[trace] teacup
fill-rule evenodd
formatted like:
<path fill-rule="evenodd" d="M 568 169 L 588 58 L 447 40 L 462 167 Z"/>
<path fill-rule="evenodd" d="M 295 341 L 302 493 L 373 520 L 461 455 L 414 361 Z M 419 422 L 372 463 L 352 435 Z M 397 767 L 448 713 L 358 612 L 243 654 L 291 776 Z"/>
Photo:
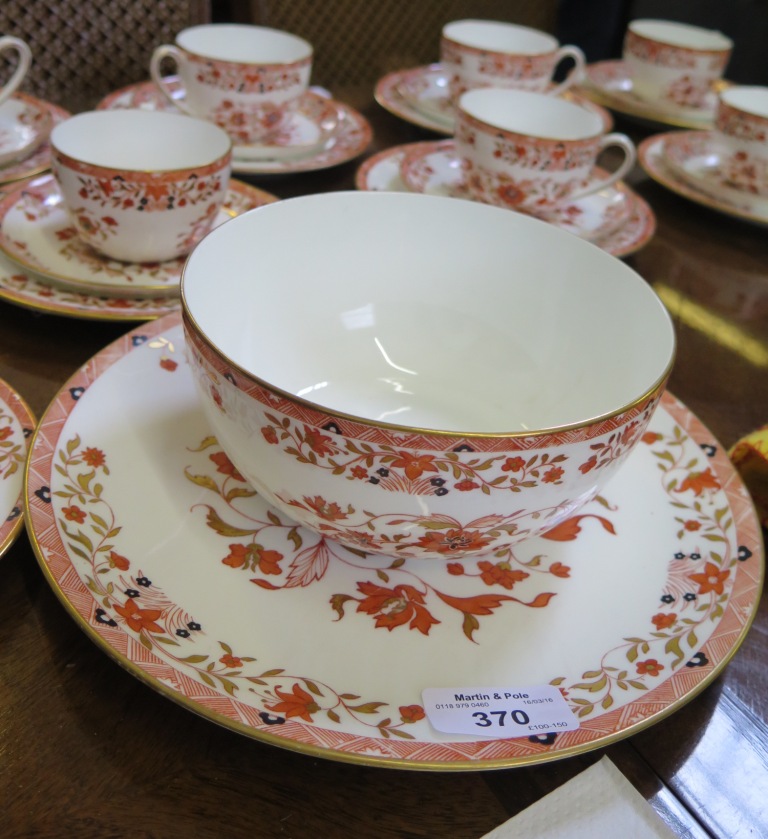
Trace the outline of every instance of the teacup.
<path fill-rule="evenodd" d="M 486 88 L 467 92 L 459 99 L 455 137 L 457 151 L 463 159 L 467 190 L 472 197 L 485 203 L 542 215 L 558 205 L 596 192 L 623 178 L 633 166 L 636 158 L 635 147 L 626 135 L 617 133 L 603 134 L 603 122 L 597 114 L 565 100 L 543 94 L 524 91 Z M 610 147 L 618 147 L 623 153 L 623 161 L 610 175 L 597 175 L 593 172 L 599 153 Z"/>
<path fill-rule="evenodd" d="M 553 36 L 535 29 L 510 23 L 470 19 L 450 22 L 442 30 L 440 49 L 440 62 L 448 71 L 450 95 L 455 103 L 466 90 L 489 87 L 511 88 L 559 94 L 582 78 L 585 64 L 585 55 L 579 47 L 571 45 L 561 46 Z M 563 82 L 549 89 L 555 70 L 562 60 L 571 57 L 576 64 Z"/>
<path fill-rule="evenodd" d="M 632 81 L 632 90 L 641 98 L 674 107 L 700 109 L 713 105 L 712 97 L 716 84 L 722 77 L 731 54 L 734 42 L 720 32 L 686 24 L 662 20 L 639 19 L 630 22 L 624 39 L 623 58 Z"/>
<path fill-rule="evenodd" d="M 31 51 L 26 42 L 13 36 L 0 37 L 0 54 L 7 52 L 15 51 L 18 55 L 18 62 L 10 78 L 0 89 L 0 105 L 11 97 L 21 84 L 31 64 L 32 56 Z"/>
<path fill-rule="evenodd" d="M 231 167 L 231 141 L 225 132 L 211 123 L 179 114 L 126 109 L 97 111 L 78 114 L 57 125 L 51 132 L 52 169 L 81 239 L 106 257 L 127 262 L 153 262 L 169 260 L 187 254 L 210 229 L 225 198 Z"/>
<path fill-rule="evenodd" d="M 270 28 L 241 24 L 206 24 L 185 29 L 177 35 L 175 45 L 161 45 L 154 50 L 150 64 L 151 76 L 167 99 L 185 113 L 214 122 L 226 131 L 235 142 L 241 144 L 257 144 L 279 127 L 291 103 L 307 91 L 312 67 L 313 48 L 307 41 L 293 34 Z M 175 62 L 185 92 L 183 97 L 174 96 L 162 73 L 162 64 L 167 58 Z"/>
<path fill-rule="evenodd" d="M 736 86 L 722 91 L 719 97 L 715 122 L 718 141 L 724 152 L 720 166 L 720 173 L 726 184 L 760 196 L 768 196 L 768 87 L 750 86 Z"/>

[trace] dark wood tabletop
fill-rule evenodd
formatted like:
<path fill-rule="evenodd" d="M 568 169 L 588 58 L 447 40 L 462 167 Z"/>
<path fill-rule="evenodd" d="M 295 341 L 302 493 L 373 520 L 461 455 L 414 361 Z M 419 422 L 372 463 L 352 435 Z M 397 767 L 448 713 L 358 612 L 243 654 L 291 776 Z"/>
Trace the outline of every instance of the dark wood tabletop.
<path fill-rule="evenodd" d="M 764 597 L 750 632 L 721 675 L 681 709 L 641 733 L 601 750 L 536 766 L 489 771 L 442 773 L 379 768 L 323 760 L 261 743 L 205 720 L 151 690 L 96 647 L 66 612 L 44 578 L 24 532 L 0 561 L 0 837 L 293 837 L 480 837 L 607 754 L 680 836 L 755 837 L 768 835 L 768 604 Z M 625 260 L 661 293 L 674 318 L 679 345 L 669 389 L 693 411 L 726 448 L 768 421 L 768 238 L 765 228 L 734 219 L 669 192 L 636 168 L 629 182 L 656 212 L 657 230 L 651 242 Z M 0 375 L 20 393 L 39 417 L 71 373 L 135 324 L 82 320 L 41 313 L 0 301 Z M 359 108 L 374 126 L 375 140 L 363 158 L 323 171 L 288 176 L 242 178 L 283 198 L 308 193 L 354 188 L 354 174 L 365 156 L 396 144 L 437 138 L 385 111 L 367 90 L 336 96 Z M 619 119 L 618 126 L 640 141 L 649 130 Z"/>

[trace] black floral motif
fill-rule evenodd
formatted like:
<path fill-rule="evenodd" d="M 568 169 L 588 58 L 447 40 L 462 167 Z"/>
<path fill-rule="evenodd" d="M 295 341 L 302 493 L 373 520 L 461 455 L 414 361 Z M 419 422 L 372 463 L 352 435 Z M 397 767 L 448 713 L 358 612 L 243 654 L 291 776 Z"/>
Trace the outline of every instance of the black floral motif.
<path fill-rule="evenodd" d="M 281 725 L 286 722 L 285 718 L 278 716 L 272 716 L 265 712 L 260 712 L 259 716 L 263 722 L 267 725 Z"/>
<path fill-rule="evenodd" d="M 686 667 L 692 668 L 705 666 L 709 663 L 709 659 L 705 656 L 703 652 L 699 651 L 686 663 Z"/>
<path fill-rule="evenodd" d="M 552 745 L 555 741 L 558 735 L 554 732 L 549 732 L 551 733 L 533 735 L 528 738 L 529 742 L 536 744 L 548 745 Z"/>
<path fill-rule="evenodd" d="M 701 450 L 710 458 L 715 456 L 717 450 L 715 446 L 707 443 L 701 443 L 700 446 Z"/>
<path fill-rule="evenodd" d="M 76 387 L 69 388 L 69 393 L 72 399 L 76 401 L 84 394 L 85 388 L 81 386 Z"/>
<path fill-rule="evenodd" d="M 113 627 L 117 626 L 116 622 L 110 618 L 109 618 L 104 609 L 98 607 L 95 612 L 95 618 L 96 622 Z"/>
<path fill-rule="evenodd" d="M 51 502 L 50 487 L 44 486 L 34 491 L 34 495 L 40 499 L 43 503 L 50 504 Z"/>
<path fill-rule="evenodd" d="M 748 559 L 753 555 L 751 551 L 745 546 L 738 546 L 737 559 L 740 561 L 744 561 Z"/>

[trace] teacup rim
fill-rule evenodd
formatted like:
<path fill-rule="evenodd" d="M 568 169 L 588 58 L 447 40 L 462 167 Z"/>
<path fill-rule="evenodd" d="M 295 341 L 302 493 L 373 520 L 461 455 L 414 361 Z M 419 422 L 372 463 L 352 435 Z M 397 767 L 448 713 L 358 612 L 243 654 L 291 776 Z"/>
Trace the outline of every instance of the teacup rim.
<path fill-rule="evenodd" d="M 174 38 L 175 45 L 189 55 L 204 61 L 211 61 L 220 64 L 269 68 L 274 67 L 302 67 L 311 63 L 314 55 L 314 46 L 304 38 L 293 33 L 271 27 L 260 26 L 236 23 L 204 23 L 182 29 Z M 201 52 L 199 48 L 193 48 L 184 44 L 182 39 L 196 32 L 207 30 L 213 31 L 215 27 L 220 33 L 227 29 L 240 32 L 255 31 L 274 34 L 301 47 L 304 51 L 298 57 L 283 61 L 238 60 L 216 54 Z"/>
<path fill-rule="evenodd" d="M 464 51 L 475 54 L 491 54 L 511 56 L 530 57 L 550 55 L 556 52 L 560 47 L 560 42 L 554 35 L 538 29 L 508 21 L 500 21 L 472 18 L 464 18 L 446 23 L 441 30 L 441 40 L 448 42 Z M 458 39 L 450 34 L 448 29 L 465 24 L 472 24 L 487 25 L 532 35 L 547 43 L 548 47 L 544 49 L 518 50 L 513 51 L 477 45 Z"/>
<path fill-rule="evenodd" d="M 681 50 L 709 54 L 718 54 L 732 50 L 734 46 L 733 40 L 719 30 L 715 30 L 678 21 L 655 18 L 637 18 L 630 21 L 627 26 L 627 30 L 635 36 L 644 40 L 661 44 Z M 703 46 L 688 44 L 657 34 L 652 35 L 638 30 L 638 26 L 642 27 L 648 24 L 662 26 L 668 30 L 706 35 L 714 41 L 719 41 L 719 45 Z"/>
<path fill-rule="evenodd" d="M 233 142 L 225 131 L 214 124 L 196 117 L 159 111 L 146 111 L 139 109 L 116 109 L 111 111 L 107 110 L 86 111 L 72 116 L 55 126 L 48 137 L 53 156 L 71 168 L 81 171 L 86 169 L 92 172 L 114 173 L 127 172 L 137 179 L 149 179 L 167 176 L 176 177 L 191 170 L 198 171 L 204 174 L 218 170 L 230 161 L 233 153 Z M 94 162 L 64 149 L 57 143 L 57 135 L 61 135 L 74 120 L 92 119 L 96 115 L 96 119 L 104 121 L 100 114 L 122 115 L 128 112 L 134 112 L 147 115 L 138 119 L 152 119 L 164 121 L 169 117 L 175 121 L 183 119 L 205 126 L 205 130 L 216 129 L 218 138 L 226 141 L 225 148 L 212 155 L 201 158 L 200 162 L 170 167 L 144 168 Z"/>
<path fill-rule="evenodd" d="M 618 417 L 640 411 L 663 391 L 674 367 L 677 351 L 677 338 L 670 313 L 659 299 L 659 311 L 669 330 L 669 353 L 663 368 L 655 378 L 633 397 L 624 400 L 617 407 L 576 420 L 556 425 L 508 431 L 470 430 L 463 428 L 440 428 L 404 423 L 396 423 L 345 410 L 297 394 L 250 370 L 234 359 L 202 325 L 195 315 L 187 293 L 187 287 L 194 260 L 195 251 L 211 242 L 216 230 L 194 247 L 183 265 L 180 282 L 180 296 L 182 316 L 185 326 L 192 331 L 196 342 L 204 346 L 252 387 L 260 388 L 279 400 L 298 406 L 314 415 L 351 424 L 357 427 L 383 429 L 393 433 L 447 440 L 471 439 L 478 440 L 524 440 L 539 439 L 571 433 L 590 427 L 597 427 Z M 266 205 L 243 215 L 227 223 L 230 232 L 256 213 L 263 213 L 273 206 L 281 207 L 276 212 L 281 212 L 291 203 L 320 199 L 318 194 L 285 199 L 272 205 Z M 375 201 L 387 193 L 350 191 L 333 193 L 333 197 L 355 196 L 355 200 L 372 200 L 364 196 L 376 196 Z M 411 194 L 408 199 L 424 202 L 447 202 L 455 199 Z M 539 226 L 547 223 L 520 215 L 517 224 Z M 489 205 L 475 205 L 499 214 L 509 212 Z M 585 242 L 575 246 L 585 245 L 594 253 L 600 250 Z M 401 199 L 403 193 L 388 193 Z"/>
<path fill-rule="evenodd" d="M 543 93 L 507 88 L 479 88 L 463 93 L 457 105 L 457 118 L 466 120 L 488 132 L 507 138 L 516 137 L 572 144 L 593 142 L 604 134 L 604 128 L 598 115 L 584 109 L 572 102 Z M 542 101 L 546 100 L 553 103 L 555 107 L 575 113 L 583 112 L 584 118 L 593 122 L 595 126 L 594 130 L 576 137 L 566 137 L 532 133 L 506 127 L 480 116 L 466 109 L 464 103 L 469 99 L 479 96 L 485 97 L 498 95 L 506 99 L 518 99 L 524 102 Z"/>

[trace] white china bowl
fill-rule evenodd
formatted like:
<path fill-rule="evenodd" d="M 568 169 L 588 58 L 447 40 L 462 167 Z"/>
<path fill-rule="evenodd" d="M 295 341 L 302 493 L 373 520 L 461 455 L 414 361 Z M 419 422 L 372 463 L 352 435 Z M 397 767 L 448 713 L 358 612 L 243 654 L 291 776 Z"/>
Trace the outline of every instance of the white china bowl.
<path fill-rule="evenodd" d="M 266 499 L 293 519 L 351 547 L 401 557 L 447 558 L 503 552 L 515 542 L 553 528 L 594 497 L 639 440 L 662 393 L 673 362 L 676 342 L 670 316 L 654 292 L 638 274 L 600 249 L 537 219 L 480 204 L 441 197 L 398 193 L 344 192 L 294 198 L 251 211 L 210 232 L 190 255 L 181 277 L 182 305 L 190 361 L 212 429 L 238 470 Z"/>

